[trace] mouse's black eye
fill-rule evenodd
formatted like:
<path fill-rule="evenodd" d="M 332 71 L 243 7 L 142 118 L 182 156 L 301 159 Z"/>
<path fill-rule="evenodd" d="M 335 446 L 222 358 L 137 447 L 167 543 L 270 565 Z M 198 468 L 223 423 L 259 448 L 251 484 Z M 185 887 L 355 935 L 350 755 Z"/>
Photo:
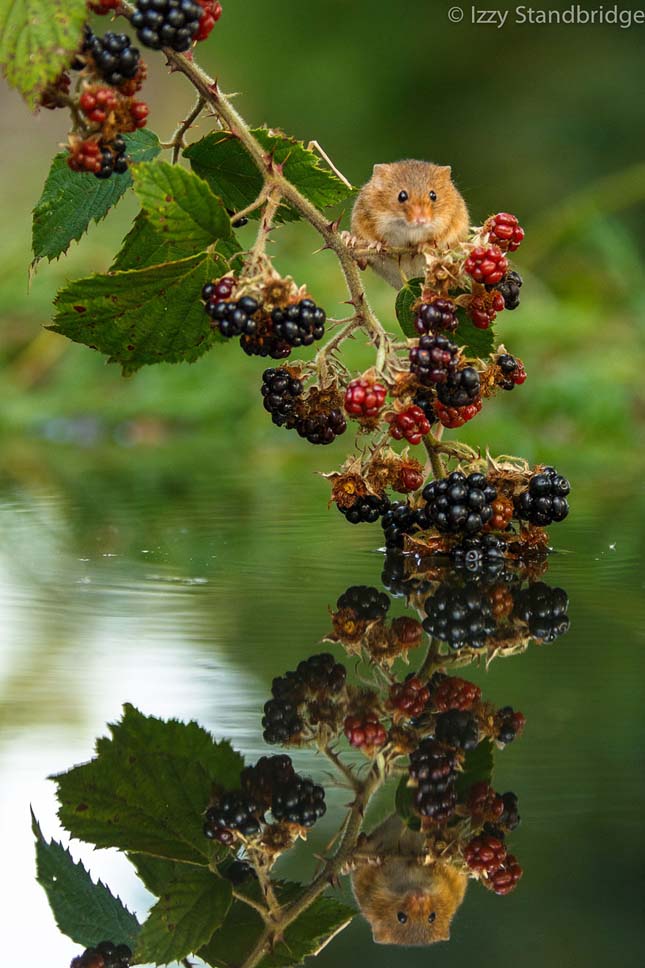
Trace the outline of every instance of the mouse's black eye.
<path fill-rule="evenodd" d="M 404 190 L 403 190 L 399 193 L 398 198 L 398 202 L 402 203 L 406 202 L 408 199 L 408 193 Z"/>
<path fill-rule="evenodd" d="M 431 912 L 428 916 L 428 922 L 431 924 L 435 921 L 436 917 L 436 913 L 435 912 Z"/>
<path fill-rule="evenodd" d="M 407 913 L 406 915 L 403 911 L 399 911 L 397 914 L 397 918 L 399 922 L 399 923 L 404 924 L 407 922 L 408 918 Z"/>
<path fill-rule="evenodd" d="M 437 199 L 437 195 L 435 191 L 431 190 L 429 193 L 429 197 L 431 201 L 435 202 Z"/>

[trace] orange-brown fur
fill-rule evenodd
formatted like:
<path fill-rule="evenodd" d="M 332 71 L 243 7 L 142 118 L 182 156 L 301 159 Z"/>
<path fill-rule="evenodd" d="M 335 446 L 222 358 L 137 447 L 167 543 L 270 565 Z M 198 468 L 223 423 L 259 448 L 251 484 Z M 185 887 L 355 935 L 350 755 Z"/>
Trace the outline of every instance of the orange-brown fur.
<path fill-rule="evenodd" d="M 371 179 L 360 192 L 353 209 L 351 227 L 352 235 L 369 243 L 398 247 L 413 246 L 431 243 L 439 248 L 447 248 L 466 238 L 469 225 L 468 211 L 464 200 L 452 181 L 450 167 L 416 160 L 406 160 L 393 163 L 375 165 Z M 394 286 L 400 287 L 409 275 L 423 270 L 423 258 L 418 256 L 390 256 L 379 254 L 369 258 L 370 264 Z M 398 201 L 401 191 L 408 193 L 407 201 Z M 435 201 L 430 198 L 431 192 L 436 195 Z"/>
<path fill-rule="evenodd" d="M 467 876 L 449 864 L 440 861 L 423 865 L 420 851 L 422 842 L 419 836 L 405 829 L 399 818 L 389 818 L 372 836 L 369 841 L 381 863 L 361 865 L 352 876 L 352 885 L 356 899 L 362 913 L 371 925 L 373 938 L 376 943 L 414 946 L 425 945 L 449 939 L 451 922 L 464 897 L 467 885 Z"/>

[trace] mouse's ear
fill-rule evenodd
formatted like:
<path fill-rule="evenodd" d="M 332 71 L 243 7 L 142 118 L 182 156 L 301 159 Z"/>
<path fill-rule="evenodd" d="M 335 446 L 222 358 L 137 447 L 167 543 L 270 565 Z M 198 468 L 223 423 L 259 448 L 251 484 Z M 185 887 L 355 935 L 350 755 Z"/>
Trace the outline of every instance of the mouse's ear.
<path fill-rule="evenodd" d="M 385 172 L 389 165 L 382 163 L 376 164 L 373 167 L 372 177 L 375 179 L 379 179 Z"/>
<path fill-rule="evenodd" d="M 445 177 L 450 178 L 452 169 L 451 170 L 451 166 L 438 166 L 438 172 L 445 176 Z"/>

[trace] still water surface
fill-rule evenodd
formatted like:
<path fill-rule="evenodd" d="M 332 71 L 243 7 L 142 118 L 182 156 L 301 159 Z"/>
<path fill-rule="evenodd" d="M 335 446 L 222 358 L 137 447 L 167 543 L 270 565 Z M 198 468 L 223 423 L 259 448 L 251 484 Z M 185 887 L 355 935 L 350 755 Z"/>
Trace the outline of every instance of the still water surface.
<path fill-rule="evenodd" d="M 91 757 L 94 742 L 127 700 L 147 713 L 196 719 L 218 735 L 229 737 L 251 760 L 266 751 L 259 719 L 273 678 L 316 651 L 330 627 L 329 611 L 348 585 L 380 585 L 383 564 L 377 528 L 350 528 L 334 511 L 328 512 L 320 483 L 300 467 L 290 474 L 265 459 L 257 474 L 227 470 L 197 449 L 173 458 L 101 455 L 48 448 L 16 454 L 0 483 L 0 776 L 3 841 L 3 963 L 20 963 L 27 940 L 37 936 L 48 967 L 67 965 L 76 948 L 56 930 L 43 891 L 35 884 L 29 806 L 31 802 L 47 836 L 59 834 L 53 786 L 45 777 Z M 361 956 L 375 967 L 437 965 L 601 966 L 619 957 L 627 966 L 641 962 L 645 716 L 644 495 L 642 484 L 576 472 L 567 467 L 574 486 L 572 516 L 554 536 L 559 550 L 550 558 L 547 581 L 569 592 L 571 630 L 560 640 L 467 672 L 493 702 L 521 709 L 529 720 L 523 737 L 497 757 L 496 788 L 518 793 L 523 821 L 512 842 L 526 872 L 515 894 L 497 898 L 473 884 L 455 921 L 450 943 L 419 950 L 373 946 L 367 925 L 359 919 L 318 957 L 318 966 L 350 966 Z M 74 850 L 139 913 L 151 901 L 121 856 L 74 843 Z M 331 834 L 345 793 L 330 791 L 331 808 L 311 838 L 321 849 Z M 295 757 L 296 765 L 324 781 L 326 766 L 306 750 Z M 283 870 L 306 876 L 309 852 L 299 849 Z M 402 601 L 393 601 L 393 612 L 404 613 Z"/>

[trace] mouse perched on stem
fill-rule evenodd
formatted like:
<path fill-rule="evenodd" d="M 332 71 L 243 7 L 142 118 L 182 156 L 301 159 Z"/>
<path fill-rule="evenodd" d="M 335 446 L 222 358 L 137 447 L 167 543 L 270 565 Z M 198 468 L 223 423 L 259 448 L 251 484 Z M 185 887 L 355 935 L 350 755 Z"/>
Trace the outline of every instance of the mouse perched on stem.
<path fill-rule="evenodd" d="M 393 163 L 375 165 L 371 179 L 361 190 L 353 208 L 350 232 L 356 241 L 364 240 L 374 247 L 411 247 L 431 244 L 439 248 L 449 248 L 467 237 L 469 226 L 469 214 L 464 200 L 452 181 L 450 167 L 416 160 L 406 160 Z M 396 289 L 401 288 L 407 279 L 424 274 L 425 261 L 422 254 L 399 255 L 376 251 L 368 259 L 369 264 Z"/>
<path fill-rule="evenodd" d="M 451 922 L 456 911 L 463 901 L 468 881 L 468 876 L 447 862 L 439 861 L 427 863 L 423 853 L 424 839 L 422 834 L 410 830 L 397 815 L 392 815 L 369 835 L 361 850 L 362 862 L 352 874 L 352 886 L 356 900 L 364 917 L 369 921 L 375 943 L 417 946 L 427 945 L 449 939 Z"/>

